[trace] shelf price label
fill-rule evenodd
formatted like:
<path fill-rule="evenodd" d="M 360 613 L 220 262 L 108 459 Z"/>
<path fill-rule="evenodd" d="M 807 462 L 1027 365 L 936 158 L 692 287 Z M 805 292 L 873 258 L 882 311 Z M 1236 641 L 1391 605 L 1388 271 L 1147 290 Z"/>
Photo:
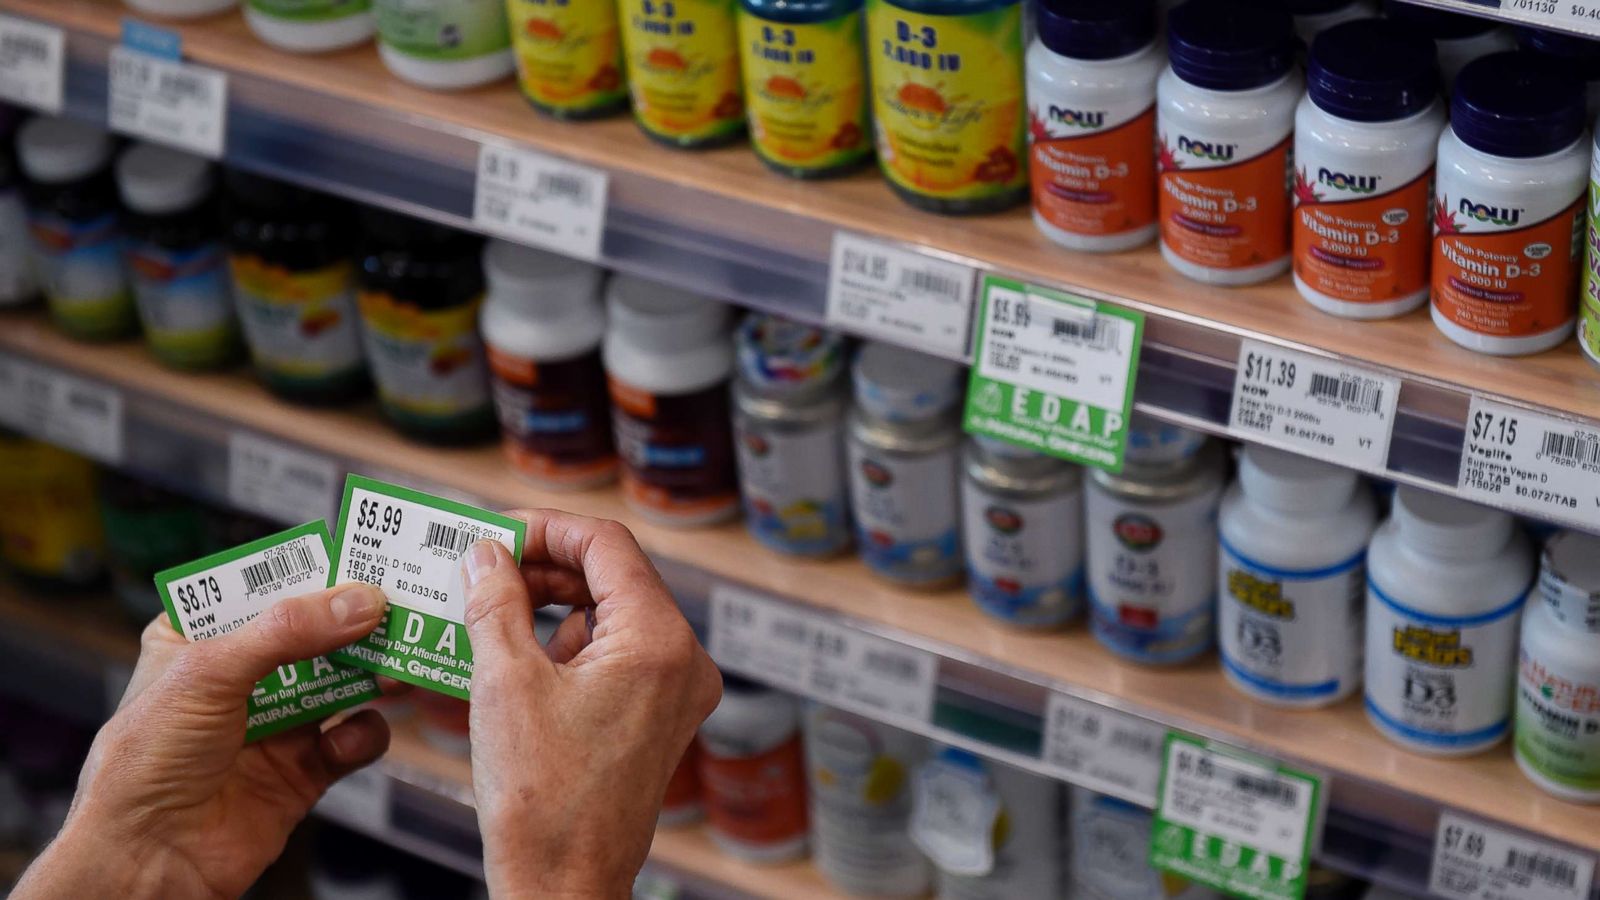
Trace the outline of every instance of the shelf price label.
<path fill-rule="evenodd" d="M 65 41 L 62 29 L 7 15 L 0 15 L 0 99 L 58 116 L 64 108 Z"/>
<path fill-rule="evenodd" d="M 1514 17 L 1563 30 L 1577 31 L 1592 37 L 1600 35 L 1600 3 L 1593 0 L 1501 0 L 1499 10 Z"/>
<path fill-rule="evenodd" d="M 167 145 L 214 159 L 221 159 L 225 150 L 228 82 L 226 74 L 210 68 L 159 58 L 122 45 L 111 49 L 109 61 L 109 125 L 113 131 Z"/>
<path fill-rule="evenodd" d="M 229 434 L 228 497 L 234 506 L 276 521 L 291 523 L 329 516 L 333 512 L 340 485 L 340 469 L 327 457 L 242 431 L 236 431 Z"/>
<path fill-rule="evenodd" d="M 1123 463 L 1144 321 L 1142 314 L 1085 298 L 986 274 L 982 283 L 976 358 L 970 377 L 963 427 L 970 433 L 996 438 L 1069 461 L 1119 472 Z"/>
<path fill-rule="evenodd" d="M 871 717 L 892 716 L 925 723 L 932 720 L 938 660 L 930 653 L 854 629 L 750 591 L 722 583 L 713 586 L 709 651 L 720 667 L 773 686 Z"/>
<path fill-rule="evenodd" d="M 1429 887 L 1431 893 L 1456 900 L 1587 900 L 1596 863 L 1590 856 L 1494 827 L 1445 811 L 1440 817 L 1436 833 Z"/>
<path fill-rule="evenodd" d="M 833 238 L 825 317 L 827 325 L 950 359 L 967 361 L 976 272 L 972 266 L 841 230 Z"/>
<path fill-rule="evenodd" d="M 1052 693 L 1047 701 L 1041 759 L 1045 765 L 1057 771 L 1064 780 L 1147 807 L 1155 806 L 1162 763 L 1166 729 L 1158 724 L 1062 693 Z"/>
<path fill-rule="evenodd" d="M 1462 497 L 1544 518 L 1551 518 L 1591 530 L 1600 530 L 1600 428 L 1590 426 L 1473 396 L 1468 412 L 1457 488 Z"/>
<path fill-rule="evenodd" d="M 595 262 L 600 261 L 607 205 L 609 177 L 605 172 L 524 148 L 486 142 L 480 146 L 473 213 L 473 223 L 506 239 Z"/>
<path fill-rule="evenodd" d="M 113 466 L 122 464 L 124 455 L 124 415 L 122 395 L 116 390 L 16 358 L 0 357 L 0 423 L 45 442 L 56 445 Z"/>
<path fill-rule="evenodd" d="M 1268 443 L 1343 466 L 1372 471 L 1385 471 L 1399 396 L 1400 379 L 1330 359 L 1244 339 L 1238 356 L 1231 406 L 1230 431 L 1243 438 Z"/>
<path fill-rule="evenodd" d="M 1170 733 L 1167 737 L 1150 852 L 1151 866 L 1236 896 L 1272 900 L 1303 897 L 1321 786 L 1321 779 L 1182 734 Z"/>

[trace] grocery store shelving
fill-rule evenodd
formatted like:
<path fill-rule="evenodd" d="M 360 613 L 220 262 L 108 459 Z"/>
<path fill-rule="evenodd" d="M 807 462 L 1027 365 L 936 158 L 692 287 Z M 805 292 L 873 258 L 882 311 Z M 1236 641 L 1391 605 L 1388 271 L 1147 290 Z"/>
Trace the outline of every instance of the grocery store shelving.
<path fill-rule="evenodd" d="M 1569 0 L 1404 0 L 1413 4 L 1496 20 L 1509 26 L 1531 26 L 1565 32 L 1590 38 L 1600 37 L 1600 5 L 1589 2 L 1574 3 Z M 1572 10 L 1581 7 L 1585 14 L 1574 14 Z"/>

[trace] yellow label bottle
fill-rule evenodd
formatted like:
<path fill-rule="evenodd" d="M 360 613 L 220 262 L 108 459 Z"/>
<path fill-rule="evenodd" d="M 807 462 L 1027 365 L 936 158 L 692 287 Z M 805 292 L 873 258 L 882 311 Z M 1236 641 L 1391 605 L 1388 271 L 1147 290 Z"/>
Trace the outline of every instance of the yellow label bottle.
<path fill-rule="evenodd" d="M 668 144 L 688 148 L 723 143 L 737 136 L 745 124 L 739 66 L 735 0 L 618 0 L 629 87 L 636 119 L 648 135 Z"/>
<path fill-rule="evenodd" d="M 519 82 L 525 97 L 536 108 L 561 118 L 592 118 L 616 112 L 626 104 L 627 90 L 623 80 L 622 48 L 616 4 L 599 0 L 507 0 Z"/>

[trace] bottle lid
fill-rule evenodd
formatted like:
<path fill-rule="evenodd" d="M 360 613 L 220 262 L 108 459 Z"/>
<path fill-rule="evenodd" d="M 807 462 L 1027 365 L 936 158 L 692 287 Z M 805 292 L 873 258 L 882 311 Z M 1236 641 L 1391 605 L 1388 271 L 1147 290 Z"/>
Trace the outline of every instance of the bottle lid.
<path fill-rule="evenodd" d="M 1393 514 L 1402 542 L 1430 554 L 1452 558 L 1486 558 L 1497 554 L 1510 538 L 1514 523 L 1510 515 L 1498 510 L 1410 486 L 1402 486 L 1394 493 Z"/>
<path fill-rule="evenodd" d="M 1419 5 L 1405 0 L 1384 0 L 1383 11 L 1385 18 L 1407 24 L 1436 40 L 1460 40 L 1479 36 L 1496 29 L 1498 25 L 1492 20 Z"/>
<path fill-rule="evenodd" d="M 1339 24 L 1318 34 L 1311 45 L 1307 74 L 1307 91 L 1312 103 L 1331 115 L 1351 121 L 1374 122 L 1397 120 L 1420 113 L 1434 101 L 1440 87 L 1434 42 L 1415 30 L 1381 19 L 1360 19 Z"/>
<path fill-rule="evenodd" d="M 1580 532 L 1563 531 L 1550 538 L 1543 549 L 1539 581 L 1540 593 L 1552 615 L 1564 625 L 1578 630 L 1600 633 L 1600 537 Z"/>
<path fill-rule="evenodd" d="M 629 275 L 616 275 L 610 280 L 606 294 L 609 328 L 615 332 L 626 334 L 632 343 L 645 349 L 671 351 L 692 348 L 698 344 L 723 340 L 728 308 L 723 304 L 681 289 Z"/>
<path fill-rule="evenodd" d="M 509 302 L 531 314 L 549 316 L 597 303 L 602 273 L 599 268 L 589 263 L 502 240 L 493 240 L 486 245 L 483 254 L 484 273 L 497 301 Z"/>
<path fill-rule="evenodd" d="M 1040 0 L 1036 5 L 1038 39 L 1052 52 L 1072 59 L 1101 60 L 1123 57 L 1143 49 L 1154 41 L 1156 33 L 1155 0 Z"/>
<path fill-rule="evenodd" d="M 869 342 L 862 347 L 853 364 L 854 392 L 857 403 L 871 416 L 886 421 L 920 421 L 943 415 L 955 406 L 961 396 L 963 367 L 950 361 L 887 344 Z"/>
<path fill-rule="evenodd" d="M 1483 56 L 1465 65 L 1456 80 L 1451 105 L 1451 128 L 1459 139 L 1468 146 L 1491 155 L 1516 158 L 1544 156 L 1562 150 L 1581 138 L 1585 126 L 1586 104 L 1584 84 L 1544 56 L 1528 51 L 1507 51 Z"/>
<path fill-rule="evenodd" d="M 1294 64 L 1296 43 L 1290 15 L 1284 9 L 1251 5 L 1239 0 L 1189 0 L 1170 12 L 1167 22 L 1170 66 L 1180 79 L 1199 88 L 1222 91 L 1242 91 L 1270 84 L 1286 75 Z"/>
<path fill-rule="evenodd" d="M 1239 463 L 1239 479 L 1246 497 L 1271 509 L 1287 513 L 1332 513 L 1348 504 L 1358 485 L 1358 477 L 1355 471 L 1275 449 L 1253 445 L 1244 447 Z"/>
<path fill-rule="evenodd" d="M 113 147 L 112 137 L 104 130 L 70 119 L 38 117 L 29 121 L 20 129 L 17 146 L 23 171 L 32 181 L 53 184 L 73 181 L 90 176 L 101 170 L 110 160 Z"/>
<path fill-rule="evenodd" d="M 1167 423 L 1141 413 L 1135 413 L 1128 429 L 1125 461 L 1141 465 L 1155 465 L 1173 463 L 1194 457 L 1206 442 L 1206 434 Z"/>
<path fill-rule="evenodd" d="M 1586 82 L 1600 80 L 1600 48 L 1593 40 L 1550 30 L 1527 27 L 1516 30 L 1519 43 L 1523 48 L 1548 57 L 1576 77 Z"/>
<path fill-rule="evenodd" d="M 801 392 L 832 384 L 844 369 L 845 340 L 836 333 L 762 313 L 752 313 L 743 318 L 735 334 L 738 371 L 743 380 L 760 391 L 777 394 Z"/>
<path fill-rule="evenodd" d="M 148 215 L 170 214 L 191 208 L 205 199 L 211 190 L 214 179 L 212 163 L 202 157 L 156 145 L 140 143 L 121 153 L 116 165 L 116 177 L 120 195 L 125 206 L 137 213 Z"/>

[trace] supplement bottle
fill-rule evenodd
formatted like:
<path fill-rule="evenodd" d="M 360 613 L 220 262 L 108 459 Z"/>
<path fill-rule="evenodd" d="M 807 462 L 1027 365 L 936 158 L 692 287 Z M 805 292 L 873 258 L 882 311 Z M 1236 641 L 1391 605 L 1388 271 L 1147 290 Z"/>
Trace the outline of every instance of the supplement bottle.
<path fill-rule="evenodd" d="M 1217 509 L 1223 486 L 1224 457 L 1219 445 L 1207 440 L 1192 455 L 1164 461 L 1140 459 L 1128 454 L 1122 474 L 1091 470 L 1085 503 L 1085 533 L 1091 630 L 1098 641 L 1118 655 L 1143 664 L 1177 664 L 1198 655 L 1211 647 L 1214 625 L 1217 549 Z"/>
<path fill-rule="evenodd" d="M 1320 33 L 1346 22 L 1374 18 L 1378 13 L 1377 6 L 1374 0 L 1288 0 L 1284 5 L 1292 15 L 1295 34 L 1306 47 L 1310 47 Z"/>
<path fill-rule="evenodd" d="M 695 823 L 704 818 L 703 793 L 699 773 L 699 749 L 697 743 L 691 743 L 680 760 L 668 782 L 658 820 L 658 827 L 680 827 Z"/>
<path fill-rule="evenodd" d="M 737 0 L 617 0 L 629 89 L 635 118 L 646 135 L 671 147 L 698 148 L 730 143 L 738 137 L 745 126 L 737 21 Z"/>
<path fill-rule="evenodd" d="M 370 0 L 244 0 L 245 21 L 260 40 L 281 50 L 299 53 L 321 53 L 361 44 L 372 38 L 376 27 Z"/>
<path fill-rule="evenodd" d="M 1155 83 L 1165 64 L 1165 54 L 1157 42 L 1153 0 L 1045 0 L 1037 5 L 1038 34 L 1026 54 L 1030 139 L 1029 153 L 1033 219 L 1042 234 L 1070 249 L 1109 252 L 1142 245 L 1156 236 L 1155 165 Z"/>
<path fill-rule="evenodd" d="M 173 367 L 187 369 L 213 368 L 232 363 L 241 349 L 228 274 L 226 246 L 221 239 L 221 219 L 214 187 L 216 174 L 211 163 L 201 157 L 149 144 L 137 144 L 122 154 L 116 165 L 116 177 L 124 209 L 125 259 L 146 341 L 157 358 Z"/>
<path fill-rule="evenodd" d="M 1225 675 L 1236 689 L 1264 702 L 1281 706 L 1310 707 L 1328 705 L 1349 695 L 1360 684 L 1366 548 L 1376 524 L 1375 501 L 1354 471 L 1262 446 L 1246 446 L 1239 458 L 1238 478 L 1223 497 L 1219 519 L 1218 641 Z"/>
<path fill-rule="evenodd" d="M 907 586 L 932 588 L 958 581 L 963 567 L 959 538 L 958 459 L 961 434 L 959 421 L 962 369 L 955 363 L 885 344 L 869 343 L 861 348 L 853 366 L 855 404 L 850 414 L 848 452 L 858 549 L 865 563 L 876 575 Z"/>
<path fill-rule="evenodd" d="M 741 0 L 739 19 L 740 57 L 752 144 L 759 159 L 777 172 L 799 178 L 828 176 L 855 168 L 865 162 L 871 151 L 868 90 L 864 49 L 864 19 L 861 0 Z"/>
<path fill-rule="evenodd" d="M 1190 0 L 1172 11 L 1167 21 L 1170 64 L 1158 79 L 1158 210 L 1163 258 L 1182 275 L 1207 283 L 1236 286 L 1263 282 L 1286 270 L 1290 263 L 1288 170 L 1295 110 L 1300 94 L 1300 78 L 1295 69 L 1295 46 L 1289 15 L 1281 9 L 1250 6 L 1239 0 Z"/>
<path fill-rule="evenodd" d="M 848 389 L 843 380 L 846 346 L 839 335 L 762 314 L 751 314 L 742 321 L 735 335 L 738 370 L 734 391 L 736 447 L 747 528 L 762 544 L 779 552 L 805 556 L 829 556 L 844 550 L 851 540 L 848 492 L 844 454 L 844 421 Z"/>
<path fill-rule="evenodd" d="M 916 897 L 926 894 L 931 882 L 930 865 L 910 838 L 911 776 L 928 752 L 926 739 L 855 714 L 811 703 L 805 713 L 804 738 L 810 793 L 810 812 L 814 863 L 828 881 L 848 895 Z"/>
<path fill-rule="evenodd" d="M 800 725 L 801 712 L 799 699 L 725 673 L 723 699 L 702 725 L 698 737 L 700 778 L 710 838 L 720 850 L 744 862 L 772 865 L 804 857 L 808 844 L 806 777 Z"/>
<path fill-rule="evenodd" d="M 1593 40 L 1564 33 L 1536 28 L 1520 28 L 1518 32 L 1518 42 L 1521 47 L 1544 56 L 1585 84 L 1586 111 L 1585 122 L 1592 127 L 1600 110 L 1600 49 Z"/>
<path fill-rule="evenodd" d="M 23 585 L 49 592 L 79 592 L 99 581 L 105 572 L 105 540 L 96 500 L 98 473 L 93 462 L 55 447 L 0 430 L 0 506 L 7 514 L 0 517 L 0 561 Z"/>
<path fill-rule="evenodd" d="M 1527 605 L 1522 625 L 1514 739 L 1515 757 L 1524 774 L 1539 787 L 1567 801 L 1586 803 L 1600 803 L 1600 537 L 1565 531 L 1552 538 L 1544 547 L 1537 598 Z"/>
<path fill-rule="evenodd" d="M 233 8 L 239 0 L 123 0 L 128 7 L 138 13 L 173 19 L 186 19 L 199 18 L 220 13 Z"/>
<path fill-rule="evenodd" d="M 614 432 L 622 463 L 621 475 L 624 497 L 636 512 L 661 524 L 687 526 L 712 524 L 734 517 L 740 509 L 734 458 L 728 384 L 734 368 L 734 351 L 726 330 L 726 306 L 691 293 L 635 277 L 618 275 L 611 279 L 607 293 L 608 329 L 602 350 L 613 411 Z"/>
<path fill-rule="evenodd" d="M 1579 302 L 1577 333 L 1579 348 L 1592 365 L 1600 367 L 1600 203 L 1595 202 L 1600 196 L 1600 132 L 1596 132 L 1591 147 L 1591 157 L 1588 211 L 1586 217 L 1586 238 Z"/>
<path fill-rule="evenodd" d="M 1526 51 L 1513 51 L 1482 58 L 1464 67 L 1452 98 L 1450 124 L 1439 141 L 1432 265 L 1432 317 L 1437 327 L 1454 342 L 1475 351 L 1497 355 L 1528 355 L 1560 344 L 1572 332 L 1584 229 L 1584 201 L 1591 155 L 1585 135 L 1583 85 L 1544 58 Z"/>
<path fill-rule="evenodd" d="M 55 325 L 68 334 L 85 341 L 121 338 L 137 331 L 137 315 L 121 257 L 121 226 L 117 190 L 110 166 L 113 144 L 110 134 L 73 120 L 40 117 L 30 120 L 18 132 L 17 147 L 24 180 L 23 195 L 27 205 L 33 264 Z"/>
<path fill-rule="evenodd" d="M 0 309 L 27 304 L 38 296 L 38 287 L 29 256 L 29 236 L 27 207 L 22 195 L 19 167 L 8 146 L 0 146 Z"/>
<path fill-rule="evenodd" d="M 356 298 L 352 218 L 344 205 L 328 196 L 232 169 L 226 173 L 227 238 L 233 291 L 238 317 L 259 378 L 280 397 L 301 402 L 339 402 L 369 391 Z"/>
<path fill-rule="evenodd" d="M 992 212 L 1020 203 L 1027 193 L 1023 4 L 1017 0 L 866 0 L 867 41 L 874 127 L 879 164 L 891 188 L 908 204 L 934 212 L 953 214 Z"/>
<path fill-rule="evenodd" d="M 1450 12 L 1399 0 L 1384 0 L 1383 9 L 1385 17 L 1412 27 L 1434 40 L 1436 46 L 1442 89 L 1447 96 L 1453 93 L 1457 75 L 1466 64 L 1478 58 L 1514 48 L 1516 43 L 1511 31 L 1496 24 L 1493 19 Z"/>
<path fill-rule="evenodd" d="M 115 472 L 108 472 L 102 481 L 99 506 L 113 593 L 129 620 L 143 624 L 165 612 L 153 579 L 156 573 L 201 557 L 207 552 L 207 527 L 210 523 L 203 509 L 195 502 Z"/>
<path fill-rule="evenodd" d="M 1074 785 L 1070 790 L 1070 820 L 1071 858 L 1077 863 L 1071 868 L 1072 890 L 1066 895 L 1078 900 L 1209 900 L 1222 896 L 1174 875 L 1156 870 L 1148 862 L 1152 824 L 1152 812 L 1127 802 Z"/>
<path fill-rule="evenodd" d="M 1082 519 L 1083 503 L 1081 470 L 1073 464 L 989 438 L 975 437 L 966 441 L 962 501 L 964 540 L 970 592 L 980 609 L 1002 621 L 1029 628 L 1054 628 L 1077 616 L 1082 610 L 1084 587 Z"/>
<path fill-rule="evenodd" d="M 441 90 L 458 90 L 490 83 L 510 75 L 515 67 L 505 0 L 373 0 L 380 55 L 387 68 L 398 78 L 420 87 Z"/>
<path fill-rule="evenodd" d="M 1369 547 L 1365 675 L 1365 703 L 1369 719 L 1382 735 L 1413 752 L 1442 756 L 1459 756 L 1480 752 L 1499 742 L 1510 730 L 1520 612 L 1534 576 L 1533 552 L 1507 513 L 1403 485 L 1395 493 L 1392 516 L 1379 527 Z"/>
<path fill-rule="evenodd" d="M 602 271 L 591 264 L 496 239 L 486 247 L 483 263 L 489 291 L 480 319 L 491 375 L 491 388 L 501 428 L 503 447 L 513 469 L 543 487 L 581 489 L 608 483 L 616 477 L 618 462 L 611 431 L 611 415 L 600 349 L 606 326 L 601 293 Z"/>
<path fill-rule="evenodd" d="M 1322 311 L 1349 318 L 1370 319 L 1397 316 L 1422 306 L 1428 299 L 1431 244 L 1431 186 L 1438 139 L 1444 125 L 1444 107 L 1437 99 L 1437 75 L 1430 40 L 1399 24 L 1379 19 L 1362 19 L 1335 26 L 1318 36 L 1310 51 L 1306 97 L 1299 103 L 1295 123 L 1293 241 L 1293 278 L 1300 295 Z"/>
<path fill-rule="evenodd" d="M 940 867 L 937 854 L 931 854 L 936 868 L 936 897 L 940 900 L 1002 900 L 1061 897 L 1068 882 L 1066 786 L 1058 781 L 980 757 L 960 749 L 945 746 L 918 774 L 916 803 L 919 807 L 927 804 L 926 771 L 932 766 L 948 767 L 971 774 L 996 803 L 994 823 L 985 837 L 992 845 L 992 867 L 984 874 L 958 874 Z M 920 837 L 914 815 L 913 834 L 927 851 L 931 847 Z"/>
<path fill-rule="evenodd" d="M 506 0 L 520 89 L 527 101 L 537 109 L 560 119 L 596 119 L 622 110 L 627 104 L 627 88 L 624 83 L 621 36 L 616 3 L 558 0 Z"/>
<path fill-rule="evenodd" d="M 484 279 L 480 263 L 481 241 L 473 235 L 396 214 L 364 209 L 359 223 L 365 240 L 357 299 L 366 354 L 384 413 L 400 431 L 418 440 L 449 444 L 471 443 L 488 437 L 494 432 L 495 418 L 489 393 L 484 348 L 477 331 L 478 311 L 484 295 Z"/>

